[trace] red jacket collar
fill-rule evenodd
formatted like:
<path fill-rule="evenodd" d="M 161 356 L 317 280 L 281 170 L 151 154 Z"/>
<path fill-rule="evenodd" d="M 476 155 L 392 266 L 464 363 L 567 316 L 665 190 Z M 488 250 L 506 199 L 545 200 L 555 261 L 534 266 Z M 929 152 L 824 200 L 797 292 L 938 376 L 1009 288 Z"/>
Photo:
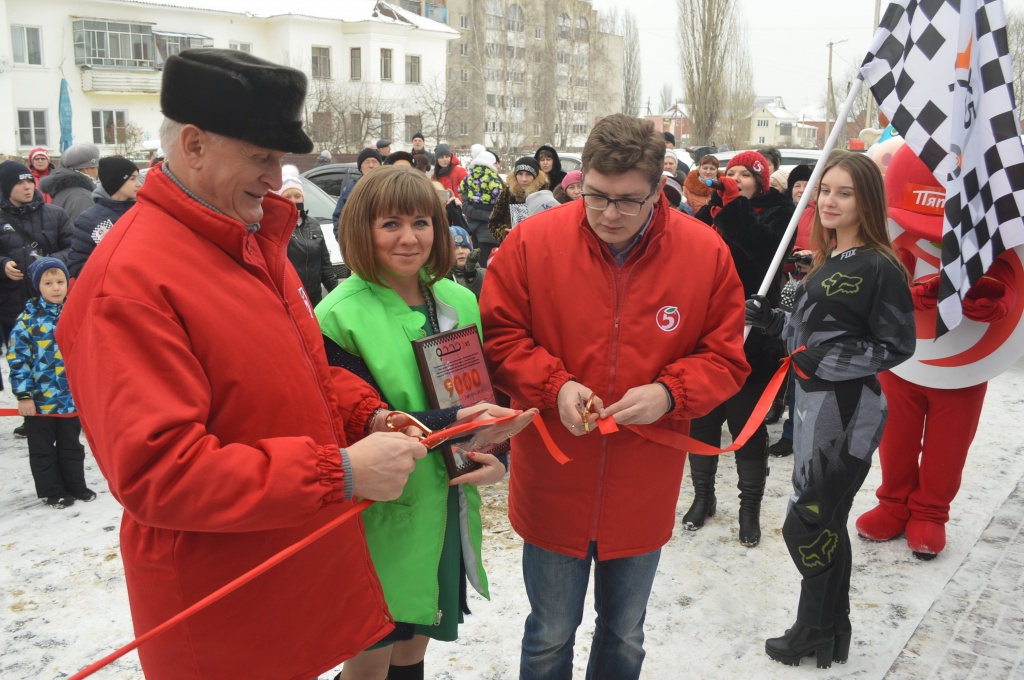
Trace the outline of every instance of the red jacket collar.
<path fill-rule="evenodd" d="M 137 200 L 140 205 L 151 205 L 173 217 L 190 229 L 215 244 L 240 262 L 245 262 L 246 240 L 249 234 L 246 225 L 223 214 L 206 207 L 190 197 L 164 173 L 162 163 L 147 174 L 146 181 L 138 194 Z M 264 216 L 256 233 L 257 242 L 263 241 L 274 249 L 286 248 L 297 220 L 297 210 L 293 203 L 269 192 L 263 200 Z M 267 257 L 266 248 L 261 247 Z"/>

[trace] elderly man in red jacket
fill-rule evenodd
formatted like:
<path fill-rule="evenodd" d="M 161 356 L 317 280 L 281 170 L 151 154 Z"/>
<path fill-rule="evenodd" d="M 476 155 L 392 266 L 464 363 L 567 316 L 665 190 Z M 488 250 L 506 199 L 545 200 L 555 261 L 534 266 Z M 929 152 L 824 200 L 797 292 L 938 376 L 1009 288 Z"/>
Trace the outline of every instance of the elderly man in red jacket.
<path fill-rule="evenodd" d="M 498 252 L 483 286 L 481 304 L 487 353 L 497 387 L 510 395 L 518 408 L 538 407 L 557 444 L 572 460 L 561 466 L 548 452 L 534 428 L 522 432 L 513 442 L 509 510 L 512 526 L 524 538 L 523 573 L 531 608 L 523 638 L 520 679 L 571 679 L 574 636 L 582 617 L 590 569 L 594 565 L 597 620 L 586 678 L 638 678 L 643 660 L 643 623 L 661 548 L 671 536 L 686 453 L 652 440 L 688 433 L 689 423 L 737 392 L 749 371 L 743 352 L 743 292 L 727 247 L 712 229 L 669 207 L 661 193 L 665 142 L 650 122 L 614 114 L 596 124 L 583 150 L 583 199 L 545 211 L 513 228 Z M 636 428 L 605 435 L 594 428 L 599 415 Z"/>
<path fill-rule="evenodd" d="M 328 366 L 319 328 L 298 275 L 287 259 L 287 245 L 297 217 L 294 204 L 271 193 L 282 184 L 280 161 L 285 151 L 309 152 L 313 145 L 300 126 L 307 81 L 302 73 L 237 51 L 196 49 L 168 58 L 163 72 L 161 141 L 168 160 L 151 170 L 136 203 L 97 248 L 70 295 L 56 333 L 84 430 L 113 495 L 124 507 L 121 548 L 135 632 L 144 633 L 353 508 L 353 498 L 394 499 L 424 448 L 401 433 L 364 435 L 381 403 L 373 389 L 351 374 Z M 218 680 L 231 677 L 308 680 L 376 642 L 393 628 L 358 519 L 340 526 L 254 581 L 138 649 L 147 679 Z"/>

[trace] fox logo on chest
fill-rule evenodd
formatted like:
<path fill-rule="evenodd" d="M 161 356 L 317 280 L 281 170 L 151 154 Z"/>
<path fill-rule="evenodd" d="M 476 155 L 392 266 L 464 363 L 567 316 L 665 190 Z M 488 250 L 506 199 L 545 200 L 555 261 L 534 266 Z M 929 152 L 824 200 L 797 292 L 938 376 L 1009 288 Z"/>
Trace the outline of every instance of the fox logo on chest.
<path fill-rule="evenodd" d="M 830 296 L 841 293 L 850 294 L 855 294 L 860 291 L 860 286 L 863 281 L 862 277 L 847 276 L 838 271 L 822 281 L 821 285 L 826 290 L 826 294 Z"/>

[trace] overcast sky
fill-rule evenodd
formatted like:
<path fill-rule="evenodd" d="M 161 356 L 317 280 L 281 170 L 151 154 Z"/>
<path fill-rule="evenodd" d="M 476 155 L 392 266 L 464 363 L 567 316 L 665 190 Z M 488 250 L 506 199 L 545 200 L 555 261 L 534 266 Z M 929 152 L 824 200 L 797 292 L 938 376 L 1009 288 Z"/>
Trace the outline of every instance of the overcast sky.
<path fill-rule="evenodd" d="M 826 90 L 828 73 L 828 42 L 847 41 L 833 47 L 833 77 L 834 83 L 860 64 L 870 44 L 875 29 L 874 18 L 875 0 L 737 0 L 741 6 L 747 34 L 747 44 L 754 66 L 756 95 L 781 95 L 787 107 L 796 114 L 806 107 L 822 105 Z M 678 31 L 676 0 L 591 0 L 598 11 L 614 7 L 631 9 L 637 15 L 641 39 L 641 59 L 644 77 L 644 114 L 649 97 L 652 113 L 659 113 L 661 86 L 670 81 L 677 99 L 682 99 L 682 82 L 679 76 L 677 39 Z M 1006 10 L 1024 10 L 1024 0 L 1003 0 Z M 881 11 L 883 15 L 888 2 L 882 0 Z"/>

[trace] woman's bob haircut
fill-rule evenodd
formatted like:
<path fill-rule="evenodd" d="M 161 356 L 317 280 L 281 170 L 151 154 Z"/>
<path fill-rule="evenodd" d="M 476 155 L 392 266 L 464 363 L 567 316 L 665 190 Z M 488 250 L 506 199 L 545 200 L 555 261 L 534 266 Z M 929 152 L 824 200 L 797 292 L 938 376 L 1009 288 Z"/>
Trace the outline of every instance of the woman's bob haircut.
<path fill-rule="evenodd" d="M 454 265 L 454 248 L 445 208 L 431 183 L 423 172 L 405 166 L 382 166 L 371 171 L 357 182 L 346 203 L 339 222 L 338 241 L 346 265 L 362 279 L 389 288 L 376 259 L 373 238 L 374 222 L 382 216 L 397 215 L 423 215 L 431 218 L 433 229 L 433 244 L 425 266 L 427 283 L 431 285 L 448 274 Z"/>

